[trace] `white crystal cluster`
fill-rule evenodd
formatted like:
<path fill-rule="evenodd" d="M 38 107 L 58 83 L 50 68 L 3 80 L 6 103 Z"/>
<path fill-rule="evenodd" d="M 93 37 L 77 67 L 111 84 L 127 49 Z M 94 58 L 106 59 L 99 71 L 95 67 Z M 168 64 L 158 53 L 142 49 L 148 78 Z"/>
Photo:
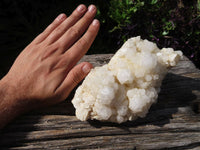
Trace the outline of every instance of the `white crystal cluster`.
<path fill-rule="evenodd" d="M 133 120 L 139 117 L 144 117 L 147 113 L 151 105 L 156 102 L 162 81 L 169 68 L 176 65 L 179 60 L 182 56 L 182 51 L 175 51 L 171 48 L 164 48 L 160 50 L 155 44 L 147 40 L 142 40 L 139 36 L 130 39 L 122 46 L 112 58 L 109 63 L 101 67 L 94 67 L 88 75 L 83 82 L 81 86 L 79 86 L 72 101 L 73 104 L 76 109 L 76 114 L 77 118 L 83 121 L 90 119 L 94 119 L 113 122 L 120 123 L 124 122 L 128 120 Z"/>

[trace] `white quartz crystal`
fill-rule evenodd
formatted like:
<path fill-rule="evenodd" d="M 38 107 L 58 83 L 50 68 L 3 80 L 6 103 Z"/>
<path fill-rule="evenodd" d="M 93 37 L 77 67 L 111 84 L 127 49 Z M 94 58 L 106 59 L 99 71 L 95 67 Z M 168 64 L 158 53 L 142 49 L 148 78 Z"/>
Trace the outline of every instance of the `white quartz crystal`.
<path fill-rule="evenodd" d="M 76 109 L 76 114 L 77 118 L 83 121 L 90 119 L 95 119 L 103 121 L 108 121 L 113 122 L 120 123 L 124 122 L 128 120 L 133 120 L 139 117 L 145 117 L 151 105 L 156 102 L 157 97 L 160 90 L 161 83 L 169 68 L 176 65 L 179 60 L 182 56 L 182 51 L 175 51 L 171 48 L 164 48 L 160 50 L 155 44 L 147 40 L 142 40 L 139 36 L 130 39 L 122 46 L 112 58 L 109 63 L 101 67 L 94 67 L 88 75 L 83 82 L 81 86 L 79 86 L 72 101 L 73 104 Z"/>

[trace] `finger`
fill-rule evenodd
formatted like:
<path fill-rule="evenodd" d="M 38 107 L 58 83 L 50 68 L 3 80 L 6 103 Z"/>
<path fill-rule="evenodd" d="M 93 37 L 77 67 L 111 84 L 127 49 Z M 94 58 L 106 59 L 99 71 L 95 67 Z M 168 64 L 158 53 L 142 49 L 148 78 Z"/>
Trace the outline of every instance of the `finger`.
<path fill-rule="evenodd" d="M 50 44 L 54 42 L 58 39 L 72 26 L 82 17 L 86 10 L 87 10 L 85 5 L 81 4 L 82 5 L 79 5 L 67 19 L 61 24 L 49 35 L 47 39 L 47 43 Z"/>
<path fill-rule="evenodd" d="M 94 5 L 90 5 L 92 6 L 89 6 L 87 13 L 73 26 L 66 32 L 63 35 L 58 41 L 62 46 L 62 47 L 61 51 L 65 51 L 78 40 L 87 29 L 91 23 L 94 18 L 96 14 L 96 10 L 97 11 L 95 6 Z"/>
<path fill-rule="evenodd" d="M 57 17 L 44 31 L 35 38 L 33 42 L 38 43 L 42 42 L 46 37 L 48 37 L 49 34 L 58 26 L 68 17 L 63 13 L 58 16 Z"/>
<path fill-rule="evenodd" d="M 83 63 L 77 65 L 72 69 L 71 70 L 60 86 L 57 90 L 58 93 L 62 95 L 62 96 L 64 100 L 75 87 L 76 85 L 77 87 L 78 83 L 82 81 L 90 71 L 92 69 L 93 65 L 87 62 L 83 62 Z"/>
<path fill-rule="evenodd" d="M 100 24 L 98 20 L 96 19 L 95 18 L 85 34 L 67 51 L 66 51 L 64 55 L 65 55 L 66 59 L 68 58 L 66 57 L 71 58 L 69 59 L 74 62 L 71 63 L 75 64 L 79 61 L 88 50 L 92 44 L 95 38 L 96 37 L 99 30 Z"/>

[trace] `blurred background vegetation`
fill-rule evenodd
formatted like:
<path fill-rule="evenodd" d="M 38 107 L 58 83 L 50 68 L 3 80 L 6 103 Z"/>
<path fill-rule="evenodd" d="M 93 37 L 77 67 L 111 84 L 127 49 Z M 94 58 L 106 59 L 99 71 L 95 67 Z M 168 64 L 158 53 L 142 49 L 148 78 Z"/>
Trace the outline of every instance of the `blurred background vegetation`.
<path fill-rule="evenodd" d="M 48 24 L 50 24 L 59 13 L 65 13 L 68 15 L 81 3 L 86 5 L 93 4 L 97 6 L 98 10 L 96 18 L 100 20 L 101 24 L 101 28 L 97 38 L 88 53 L 89 54 L 114 53 L 128 38 L 135 36 L 142 35 L 140 36 L 156 43 L 159 48 L 166 47 L 171 47 L 177 50 L 182 50 L 184 54 L 195 63 L 197 67 L 200 67 L 200 0 L 86 0 L 16 0 L 1 0 L 0 3 L 0 68 L 0 77 L 6 74 L 14 60 L 17 56 L 39 33 L 43 31 Z"/>

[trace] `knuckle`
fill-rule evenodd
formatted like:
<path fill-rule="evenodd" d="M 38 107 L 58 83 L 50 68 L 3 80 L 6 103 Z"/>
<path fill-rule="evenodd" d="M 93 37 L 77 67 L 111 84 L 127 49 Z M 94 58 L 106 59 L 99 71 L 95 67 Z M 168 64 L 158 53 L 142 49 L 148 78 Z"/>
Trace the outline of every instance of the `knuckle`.
<path fill-rule="evenodd" d="M 84 17 L 83 15 L 84 22 L 85 22 L 89 24 L 91 21 L 93 17 L 94 16 L 89 13 L 87 13 Z"/>
<path fill-rule="evenodd" d="M 72 72 L 72 80 L 75 85 L 76 85 L 82 80 L 83 76 L 84 75 L 80 72 L 74 72 L 76 71 Z"/>
<path fill-rule="evenodd" d="M 52 43 L 49 41 L 53 41 L 55 36 L 55 34 L 53 33 L 51 34 L 47 37 L 47 43 L 48 41 L 50 45 Z"/>
<path fill-rule="evenodd" d="M 68 67 L 70 63 L 69 59 L 67 59 L 60 57 L 56 66 L 56 68 L 66 68 L 66 65 Z"/>
<path fill-rule="evenodd" d="M 58 26 L 55 31 L 56 34 L 62 33 L 63 29 L 63 27 L 62 26 Z"/>
<path fill-rule="evenodd" d="M 74 11 L 71 15 L 70 17 L 73 19 L 76 19 L 80 17 L 80 13 L 76 11 Z"/>
<path fill-rule="evenodd" d="M 57 25 L 57 23 L 55 21 L 51 23 L 44 31 L 44 32 L 48 32 L 47 33 L 53 30 Z"/>
<path fill-rule="evenodd" d="M 78 46 L 81 48 L 87 48 L 90 44 L 88 40 L 86 38 L 82 37 L 82 39 L 78 41 Z"/>
<path fill-rule="evenodd" d="M 71 27 L 68 32 L 69 34 L 69 36 L 73 37 L 71 38 L 79 37 L 81 33 L 79 29 L 75 29 L 74 27 Z"/>
<path fill-rule="evenodd" d="M 60 27 L 58 27 L 50 34 L 48 38 L 51 40 L 52 40 L 57 37 L 57 35 L 61 34 L 62 32 L 62 27 L 58 26 Z"/>

